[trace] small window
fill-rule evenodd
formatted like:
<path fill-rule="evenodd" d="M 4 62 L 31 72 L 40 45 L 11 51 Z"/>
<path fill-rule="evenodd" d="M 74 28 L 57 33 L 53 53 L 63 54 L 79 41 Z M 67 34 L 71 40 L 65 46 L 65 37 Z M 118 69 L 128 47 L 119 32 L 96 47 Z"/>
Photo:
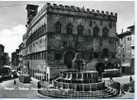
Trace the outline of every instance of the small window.
<path fill-rule="evenodd" d="M 129 42 L 131 40 L 129 36 L 127 39 Z"/>
<path fill-rule="evenodd" d="M 90 73 L 88 73 L 88 78 L 91 79 L 92 78 Z"/>
<path fill-rule="evenodd" d="M 77 31 L 79 35 L 83 35 L 84 27 L 82 25 L 78 25 L 77 30 Z"/>
<path fill-rule="evenodd" d="M 134 49 L 134 46 L 130 47 L 133 49 Z"/>
<path fill-rule="evenodd" d="M 83 79 L 87 79 L 87 73 L 83 73 Z"/>
<path fill-rule="evenodd" d="M 55 32 L 57 33 L 61 33 L 61 23 L 60 22 L 56 22 L 55 25 Z"/>
<path fill-rule="evenodd" d="M 92 27 L 92 19 L 89 24 L 90 27 Z"/>
<path fill-rule="evenodd" d="M 76 74 L 74 73 L 72 75 L 74 80 L 75 78 L 76 80 Z"/>
<path fill-rule="evenodd" d="M 100 31 L 98 27 L 97 26 L 93 28 L 93 35 L 94 37 L 98 37 L 99 35 L 99 31 Z"/>
<path fill-rule="evenodd" d="M 70 22 L 68 25 L 67 23 L 66 30 L 69 35 L 71 33 L 72 35 L 73 31 L 73 26 Z"/>
<path fill-rule="evenodd" d="M 104 37 L 107 37 L 109 32 L 109 31 L 106 26 L 105 28 L 104 26 L 103 30 L 102 34 L 103 32 L 102 36 Z"/>
<path fill-rule="evenodd" d="M 78 75 L 78 79 L 81 79 L 82 78 L 82 74 L 80 72 Z"/>

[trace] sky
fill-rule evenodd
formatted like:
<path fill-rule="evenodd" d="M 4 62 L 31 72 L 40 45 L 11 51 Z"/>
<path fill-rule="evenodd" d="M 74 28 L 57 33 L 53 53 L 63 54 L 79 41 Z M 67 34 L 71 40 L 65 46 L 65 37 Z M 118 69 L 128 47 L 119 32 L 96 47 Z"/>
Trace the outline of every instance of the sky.
<path fill-rule="evenodd" d="M 26 1 L 0 1 L 0 44 L 3 44 L 5 47 L 5 52 L 9 52 L 9 56 L 11 56 L 10 54 L 16 50 L 21 43 L 23 34 L 26 32 L 26 29 L 25 24 L 26 26 L 27 13 L 25 7 L 26 9 L 26 4 L 34 4 L 39 5 L 39 9 L 43 8 L 41 7 L 48 1 L 32 1 L 34 2 Z M 50 1 L 48 2 L 54 3 L 66 5 L 73 5 L 75 6 L 88 8 L 92 9 L 101 10 L 118 13 L 117 26 L 117 33 L 120 34 L 123 28 L 123 31 L 126 31 L 126 28 L 131 25 L 135 24 L 134 17 L 134 1 L 96 1 Z"/>

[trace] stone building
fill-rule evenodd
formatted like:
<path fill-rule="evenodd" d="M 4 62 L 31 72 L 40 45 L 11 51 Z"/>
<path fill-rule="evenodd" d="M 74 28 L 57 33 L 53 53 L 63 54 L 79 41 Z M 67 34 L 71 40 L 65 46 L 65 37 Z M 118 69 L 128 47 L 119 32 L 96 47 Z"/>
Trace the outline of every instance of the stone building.
<path fill-rule="evenodd" d="M 106 11 L 107 12 L 92 9 L 92 10 L 73 6 L 61 5 L 47 3 L 39 12 L 37 11 L 38 7 L 39 6 L 33 5 L 27 5 L 26 10 L 27 8 L 27 19 L 28 17 L 27 26 L 27 31 L 25 35 L 23 36 L 24 38 L 25 47 L 24 58 L 25 64 L 29 70 L 30 75 L 39 79 L 43 79 L 46 78 L 47 80 L 52 79 L 56 77 L 60 71 L 68 70 L 73 67 L 72 66 L 72 60 L 76 52 L 77 52 L 81 53 L 86 62 L 89 62 L 93 57 L 93 53 L 95 53 L 102 57 L 108 57 L 108 59 L 111 55 L 116 53 L 117 41 L 116 31 L 117 13 L 114 13 Z"/>
<path fill-rule="evenodd" d="M 3 60 L 4 54 L 4 47 L 1 43 L 0 46 L 0 67 L 2 67 L 4 63 L 4 58 Z"/>
<path fill-rule="evenodd" d="M 19 66 L 22 67 L 23 65 L 23 52 L 24 46 L 23 41 L 19 46 Z"/>
<path fill-rule="evenodd" d="M 12 59 L 11 60 L 12 65 L 13 69 L 20 71 L 24 71 L 21 69 L 23 69 L 24 63 L 25 62 L 23 58 L 25 54 L 25 53 L 24 49 L 25 50 L 23 41 L 18 47 L 18 49 L 16 49 L 16 51 L 11 54 Z"/>
<path fill-rule="evenodd" d="M 4 66 L 5 65 L 9 65 L 9 57 L 8 53 L 4 52 L 4 45 L 0 44 L 0 67 Z"/>
<path fill-rule="evenodd" d="M 8 53 L 6 52 L 4 52 L 4 63 L 5 65 L 9 65 L 10 64 L 10 60 L 8 59 L 10 59 Z"/>
<path fill-rule="evenodd" d="M 18 69 L 19 61 L 19 49 L 15 49 L 17 50 L 11 54 L 11 58 L 12 56 L 11 61 L 13 69 L 17 70 Z"/>
<path fill-rule="evenodd" d="M 0 44 L 0 54 L 4 53 L 4 45 Z"/>
<path fill-rule="evenodd" d="M 134 25 L 130 26 L 127 28 L 127 31 L 123 32 L 117 36 L 119 36 L 119 57 L 120 57 L 123 69 L 123 73 L 128 73 L 129 75 L 129 73 L 133 74 L 134 72 L 134 61 L 135 55 L 134 57 L 135 53 L 134 55 L 135 51 L 135 49 L 134 40 L 135 34 Z"/>

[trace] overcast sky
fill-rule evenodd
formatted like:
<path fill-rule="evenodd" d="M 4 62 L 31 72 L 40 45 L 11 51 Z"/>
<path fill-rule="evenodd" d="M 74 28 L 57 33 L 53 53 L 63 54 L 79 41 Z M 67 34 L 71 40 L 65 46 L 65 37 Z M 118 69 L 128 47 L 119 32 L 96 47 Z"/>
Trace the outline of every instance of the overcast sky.
<path fill-rule="evenodd" d="M 11 53 L 17 49 L 19 44 L 22 42 L 22 37 L 26 30 L 25 26 L 26 22 L 26 16 L 27 16 L 25 8 L 27 3 L 36 4 L 40 6 L 40 8 L 47 2 L 41 2 L 43 1 L 38 2 L 34 2 L 16 1 L 0 1 L 0 44 L 3 44 L 5 47 L 5 52 Z M 54 3 L 68 5 L 73 5 L 81 7 L 83 7 L 92 9 L 101 10 L 112 12 L 116 12 L 118 13 L 117 26 L 117 33 L 120 33 L 122 29 L 126 30 L 126 26 L 127 27 L 134 24 L 134 2 L 132 1 L 110 1 L 112 2 L 106 1 L 105 2 L 99 1 L 85 1 L 87 2 L 81 1 L 60 1 L 51 1 L 49 2 Z"/>

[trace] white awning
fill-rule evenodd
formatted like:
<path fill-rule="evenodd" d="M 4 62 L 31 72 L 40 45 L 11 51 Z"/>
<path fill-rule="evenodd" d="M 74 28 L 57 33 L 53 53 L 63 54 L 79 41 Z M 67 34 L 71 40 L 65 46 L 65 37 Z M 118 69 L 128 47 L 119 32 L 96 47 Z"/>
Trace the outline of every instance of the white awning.
<path fill-rule="evenodd" d="M 33 75 L 38 76 L 44 76 L 44 74 L 42 73 L 36 73 Z"/>
<path fill-rule="evenodd" d="M 130 63 L 124 63 L 123 62 L 122 67 L 130 67 Z"/>
<path fill-rule="evenodd" d="M 3 66 L 6 68 L 10 68 L 11 70 L 11 66 L 5 65 Z"/>
<path fill-rule="evenodd" d="M 106 69 L 103 71 L 119 71 L 119 69 L 114 69 L 116 68 L 112 69 Z"/>

